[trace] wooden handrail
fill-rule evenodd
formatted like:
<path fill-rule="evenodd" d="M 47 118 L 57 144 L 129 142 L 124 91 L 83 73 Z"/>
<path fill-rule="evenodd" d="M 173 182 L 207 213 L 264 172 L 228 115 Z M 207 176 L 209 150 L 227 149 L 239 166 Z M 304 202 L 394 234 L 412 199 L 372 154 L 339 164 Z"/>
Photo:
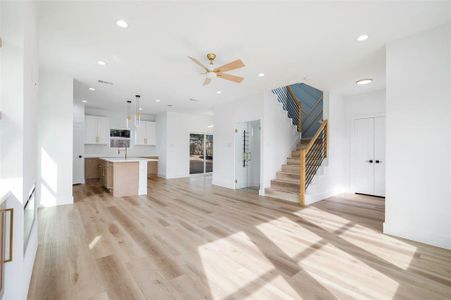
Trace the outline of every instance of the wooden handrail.
<path fill-rule="evenodd" d="M 294 100 L 296 107 L 297 105 L 298 114 L 298 118 L 297 131 L 300 132 L 301 132 L 302 128 L 302 105 L 300 101 L 292 90 L 291 86 L 287 86 L 287 89 L 291 96 Z"/>
<path fill-rule="evenodd" d="M 309 151 L 319 136 L 323 130 L 323 128 L 326 128 L 327 126 L 328 121 L 326 120 L 324 120 L 321 125 L 316 132 L 305 149 L 306 151 L 306 155 L 307 155 Z"/>
<path fill-rule="evenodd" d="M 306 158 L 309 152 L 323 131 L 324 131 L 323 149 L 324 157 L 321 159 L 327 158 L 328 148 L 328 121 L 324 120 L 321 125 L 318 129 L 315 134 L 309 142 L 306 148 L 300 150 L 300 194 L 299 198 L 300 204 L 303 208 L 305 206 L 305 202 L 306 180 L 306 172 L 307 168 L 306 163 Z M 312 171 L 316 173 L 316 169 Z M 313 172 L 313 175 L 308 176 L 314 176 Z"/>

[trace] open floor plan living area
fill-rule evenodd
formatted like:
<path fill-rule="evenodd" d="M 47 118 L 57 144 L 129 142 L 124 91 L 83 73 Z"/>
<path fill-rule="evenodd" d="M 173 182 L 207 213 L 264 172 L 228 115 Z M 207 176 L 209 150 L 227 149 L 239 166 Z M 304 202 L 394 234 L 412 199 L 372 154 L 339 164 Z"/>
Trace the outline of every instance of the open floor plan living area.
<path fill-rule="evenodd" d="M 126 1 L 0 0 L 0 300 L 55 300 L 278 299 L 451 299 L 451 0 L 412 1 Z"/>

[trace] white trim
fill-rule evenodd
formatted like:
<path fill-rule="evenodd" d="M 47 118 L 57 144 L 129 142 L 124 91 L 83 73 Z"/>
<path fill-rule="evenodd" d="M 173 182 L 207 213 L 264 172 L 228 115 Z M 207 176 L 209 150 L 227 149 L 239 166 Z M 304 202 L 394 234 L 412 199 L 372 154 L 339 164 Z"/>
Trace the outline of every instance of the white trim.
<path fill-rule="evenodd" d="M 451 237 L 443 235 L 436 234 L 435 232 L 428 232 L 416 229 L 414 233 L 405 231 L 405 227 L 404 229 L 400 227 L 395 224 L 387 222 L 383 222 L 383 233 L 386 234 L 424 243 L 451 250 Z"/>

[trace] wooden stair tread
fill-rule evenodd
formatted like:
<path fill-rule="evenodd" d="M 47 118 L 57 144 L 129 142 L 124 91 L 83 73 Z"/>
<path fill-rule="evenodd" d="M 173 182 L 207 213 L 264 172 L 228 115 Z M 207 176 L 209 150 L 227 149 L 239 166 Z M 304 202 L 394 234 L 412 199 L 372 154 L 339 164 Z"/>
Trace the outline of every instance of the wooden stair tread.
<path fill-rule="evenodd" d="M 271 182 L 281 183 L 294 184 L 299 185 L 299 179 L 295 179 L 281 178 L 275 178 L 277 179 L 272 179 Z"/>

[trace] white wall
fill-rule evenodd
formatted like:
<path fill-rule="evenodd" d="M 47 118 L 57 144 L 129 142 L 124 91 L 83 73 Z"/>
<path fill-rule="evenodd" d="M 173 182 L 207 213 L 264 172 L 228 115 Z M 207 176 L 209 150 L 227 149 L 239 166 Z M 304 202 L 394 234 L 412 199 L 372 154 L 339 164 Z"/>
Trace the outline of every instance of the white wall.
<path fill-rule="evenodd" d="M 345 190 L 351 192 L 356 192 L 350 189 L 352 185 L 351 170 L 351 147 L 353 127 L 353 120 L 359 118 L 379 116 L 384 116 L 386 109 L 386 89 L 376 91 L 343 97 L 343 103 L 346 125 L 346 132 L 344 136 L 345 140 L 345 153 L 346 155 L 345 160 L 346 164 L 344 165 L 345 173 L 344 182 L 343 182 Z"/>
<path fill-rule="evenodd" d="M 85 105 L 79 100 L 74 99 L 73 114 L 73 184 L 85 184 L 84 157 L 85 149 L 84 145 L 85 135 Z M 81 158 L 78 157 L 81 156 Z"/>
<path fill-rule="evenodd" d="M 262 178 L 260 193 L 264 195 L 264 189 L 270 187 L 271 180 L 276 178 L 276 173 L 281 170 L 281 166 L 287 162 L 287 158 L 291 156 L 291 152 L 295 149 L 297 144 L 299 141 L 299 135 L 297 131 L 297 127 L 292 124 L 292 120 L 287 117 L 287 112 L 283 110 L 282 104 L 277 100 L 277 96 L 270 92 L 268 92 L 263 95 L 263 100 L 262 143 L 262 162 L 261 166 Z"/>
<path fill-rule="evenodd" d="M 156 148 L 156 152 L 159 157 L 158 170 L 158 175 L 162 177 L 166 177 L 167 169 L 167 163 L 166 165 L 167 157 L 167 137 L 166 139 L 167 133 L 167 112 L 163 112 L 156 116 L 156 139 L 157 143 Z"/>
<path fill-rule="evenodd" d="M 386 214 L 383 232 L 451 249 L 451 88 L 451 23 L 447 25 L 387 44 L 387 68 L 386 149 Z"/>
<path fill-rule="evenodd" d="M 270 187 L 270 181 L 276 177 L 276 172 L 281 169 L 281 165 L 285 163 L 290 154 L 291 150 L 295 147 L 298 140 L 298 135 L 296 131 L 296 127 L 292 125 L 290 120 L 275 96 L 272 92 L 260 93 L 245 97 L 245 98 L 215 106 L 214 119 L 215 132 L 214 137 L 214 161 L 213 184 L 235 189 L 234 179 L 235 181 L 235 127 L 237 123 L 257 120 L 261 120 L 261 162 L 260 193 L 264 194 L 264 188 Z"/>
<path fill-rule="evenodd" d="M 24 245 L 25 241 L 23 224 L 24 220 L 23 207 L 29 192 L 36 181 L 37 166 L 36 159 L 36 116 L 35 112 L 37 100 L 38 76 L 36 19 L 36 9 L 34 3 L 28 2 L 6 2 L 2 1 L 0 5 L 1 36 L 3 41 L 3 46 L 1 50 L 1 72 L 2 84 L 0 106 L 2 117 L 0 121 L 0 195 L 9 189 L 12 193 L 6 202 L 7 207 L 14 207 L 14 228 L 13 261 L 5 265 L 5 290 L 4 299 L 26 299 L 37 247 L 37 220 L 34 224 L 26 250 L 24 254 Z"/>
<path fill-rule="evenodd" d="M 220 105 L 216 105 L 214 109 L 214 145 L 213 152 L 214 162 L 212 183 L 216 185 L 222 186 L 233 189 L 236 187 L 234 183 L 235 177 L 235 129 L 236 123 L 257 120 L 261 120 L 263 116 L 263 106 L 262 104 L 263 94 L 257 94 L 232 102 L 225 103 Z"/>
<path fill-rule="evenodd" d="M 46 70 L 40 70 L 39 106 L 38 107 L 38 144 L 39 166 L 38 189 L 39 197 L 41 206 L 49 206 L 69 204 L 73 203 L 72 191 L 73 137 L 73 78 L 68 75 Z"/>
<path fill-rule="evenodd" d="M 371 92 L 347 96 L 342 96 L 332 91 L 324 93 L 324 119 L 328 119 L 328 158 L 323 163 L 323 167 L 307 190 L 306 195 L 306 204 L 311 204 L 315 202 L 343 192 L 354 192 L 350 190 L 350 166 L 351 162 L 350 151 L 351 144 L 352 122 L 355 118 L 381 115 L 385 115 L 385 90 Z"/>
<path fill-rule="evenodd" d="M 208 126 L 213 124 L 213 119 L 209 116 L 171 112 L 166 112 L 166 144 L 165 167 L 165 178 L 172 178 L 185 177 L 189 176 L 189 137 L 190 133 L 213 133 L 213 128 L 208 128 Z M 214 156 L 213 165 L 213 170 L 215 170 L 216 160 Z M 215 148 L 216 139 L 214 135 L 213 148 Z"/>
<path fill-rule="evenodd" d="M 91 115 L 107 117 L 109 120 L 109 124 L 111 129 L 126 129 L 126 117 L 125 104 L 124 107 L 124 112 L 119 112 L 100 109 L 96 109 L 88 107 L 85 108 L 85 115 Z M 108 145 L 85 145 L 85 157 L 115 157 L 122 156 L 123 153 L 119 155 L 116 148 L 112 148 Z M 131 140 L 130 147 L 128 150 L 128 154 L 130 157 L 143 156 L 152 156 L 157 155 L 157 151 L 156 146 L 134 145 L 134 128 L 135 127 L 131 126 Z M 142 120 L 151 121 L 155 121 L 155 115 L 148 115 L 142 114 Z M 158 130 L 158 123 L 157 126 L 157 130 Z"/>

